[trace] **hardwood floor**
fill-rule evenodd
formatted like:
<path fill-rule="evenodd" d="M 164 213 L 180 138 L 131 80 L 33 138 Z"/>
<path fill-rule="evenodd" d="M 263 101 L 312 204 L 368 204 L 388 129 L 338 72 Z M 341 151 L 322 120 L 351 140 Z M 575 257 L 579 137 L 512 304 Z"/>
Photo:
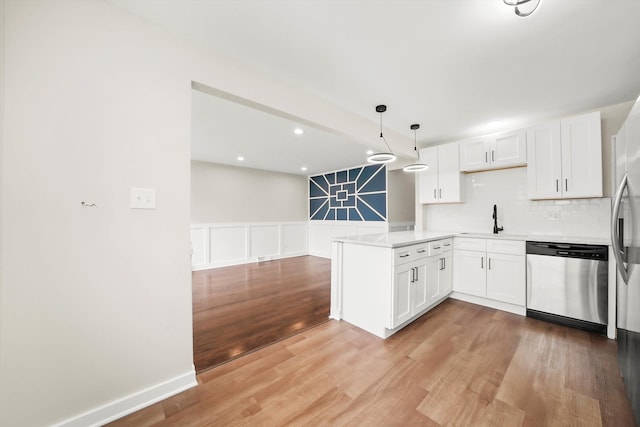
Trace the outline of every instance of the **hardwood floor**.
<path fill-rule="evenodd" d="M 344 322 L 331 321 L 198 375 L 198 386 L 115 422 L 113 426 L 334 426 L 619 426 L 634 426 L 631 409 L 620 378 L 616 356 L 616 342 L 597 335 L 454 300 L 448 300 L 385 341 Z"/>
<path fill-rule="evenodd" d="M 198 373 L 216 365 L 287 337 L 328 320 L 330 304 L 330 277 L 331 263 L 329 259 L 310 256 L 302 256 L 293 258 L 192 272 L 193 304 L 194 363 Z"/>

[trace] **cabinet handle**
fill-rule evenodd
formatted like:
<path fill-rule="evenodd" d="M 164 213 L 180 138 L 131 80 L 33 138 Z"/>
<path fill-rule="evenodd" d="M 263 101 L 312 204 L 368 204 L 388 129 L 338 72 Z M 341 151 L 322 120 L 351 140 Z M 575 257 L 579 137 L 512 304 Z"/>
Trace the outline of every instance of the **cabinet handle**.
<path fill-rule="evenodd" d="M 444 246 L 447 247 L 451 245 L 449 243 L 445 243 Z"/>
<path fill-rule="evenodd" d="M 442 198 L 442 189 L 439 189 L 439 198 Z"/>
<path fill-rule="evenodd" d="M 434 246 L 434 249 L 439 249 L 442 247 L 440 246 Z"/>
<path fill-rule="evenodd" d="M 415 267 L 415 281 L 418 281 L 419 273 L 418 269 L 419 268 Z"/>
<path fill-rule="evenodd" d="M 484 269 L 484 257 L 482 257 L 481 260 L 481 268 Z"/>
<path fill-rule="evenodd" d="M 485 152 L 485 163 L 488 163 L 488 152 Z"/>
<path fill-rule="evenodd" d="M 437 190 L 437 189 L 434 188 L 434 199 L 437 199 L 437 192 L 436 194 Z"/>
<path fill-rule="evenodd" d="M 556 192 L 559 192 L 559 181 L 560 180 L 556 179 Z"/>
<path fill-rule="evenodd" d="M 421 250 L 417 250 L 417 253 L 424 253 L 427 251 L 424 249 L 419 249 Z"/>
<path fill-rule="evenodd" d="M 488 258 L 488 269 L 491 270 L 491 258 Z"/>
<path fill-rule="evenodd" d="M 494 156 L 494 152 L 492 149 L 491 154 L 491 161 L 493 162 L 495 161 Z"/>
<path fill-rule="evenodd" d="M 446 269 L 446 258 L 442 258 L 443 262 L 443 270 Z"/>
<path fill-rule="evenodd" d="M 398 257 L 403 258 L 410 256 L 410 254 L 408 253 L 404 254 L 403 254 Z"/>
<path fill-rule="evenodd" d="M 568 179 L 565 178 L 565 191 L 568 191 Z"/>

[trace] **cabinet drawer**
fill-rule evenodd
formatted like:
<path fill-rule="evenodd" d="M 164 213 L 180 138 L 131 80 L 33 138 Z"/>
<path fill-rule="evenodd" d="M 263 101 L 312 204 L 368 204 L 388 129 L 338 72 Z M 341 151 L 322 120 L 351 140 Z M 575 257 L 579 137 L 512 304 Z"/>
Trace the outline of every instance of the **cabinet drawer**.
<path fill-rule="evenodd" d="M 525 242 L 523 241 L 510 240 L 492 239 L 487 239 L 486 244 L 486 251 L 494 253 L 517 255 L 525 255 Z"/>
<path fill-rule="evenodd" d="M 429 242 L 429 256 L 438 255 L 446 251 L 450 251 L 452 248 L 452 239 L 445 239 Z"/>
<path fill-rule="evenodd" d="M 425 257 L 429 256 L 429 243 L 424 243 L 422 244 L 412 245 L 398 248 L 394 249 L 394 265 L 403 264 L 407 262 L 416 260 Z"/>
<path fill-rule="evenodd" d="M 412 253 L 412 246 L 408 246 L 394 249 L 394 265 L 397 265 L 412 261 L 416 257 Z"/>
<path fill-rule="evenodd" d="M 454 249 L 463 250 L 478 251 L 485 252 L 487 247 L 485 239 L 456 237 L 453 240 Z"/>

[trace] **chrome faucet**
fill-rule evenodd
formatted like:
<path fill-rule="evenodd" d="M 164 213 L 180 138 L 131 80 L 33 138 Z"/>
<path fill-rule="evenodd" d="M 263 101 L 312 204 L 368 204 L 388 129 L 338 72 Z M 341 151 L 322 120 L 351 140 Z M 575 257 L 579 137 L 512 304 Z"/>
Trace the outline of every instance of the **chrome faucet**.
<path fill-rule="evenodd" d="M 498 227 L 497 222 L 497 205 L 494 204 L 493 209 L 493 217 L 494 221 L 493 234 L 497 234 L 505 228 L 501 227 Z"/>

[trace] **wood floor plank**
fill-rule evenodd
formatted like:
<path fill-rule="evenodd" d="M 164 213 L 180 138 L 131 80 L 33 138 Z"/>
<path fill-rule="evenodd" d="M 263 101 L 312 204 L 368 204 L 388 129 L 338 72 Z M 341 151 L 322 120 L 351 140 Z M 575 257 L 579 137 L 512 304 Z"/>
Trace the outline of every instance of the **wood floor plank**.
<path fill-rule="evenodd" d="M 328 320 L 330 301 L 330 259 L 310 256 L 303 256 L 271 261 L 192 272 L 194 363 L 198 373 L 217 365 L 288 337 Z"/>
<path fill-rule="evenodd" d="M 458 301 L 449 300 L 389 339 L 382 340 L 345 322 L 330 321 L 198 375 L 199 386 L 115 422 L 112 426 L 367 426 L 449 426 L 514 427 L 545 426 L 630 427 L 635 425 L 618 368 L 615 343 L 603 337 Z M 576 377 L 580 369 L 587 379 Z"/>

